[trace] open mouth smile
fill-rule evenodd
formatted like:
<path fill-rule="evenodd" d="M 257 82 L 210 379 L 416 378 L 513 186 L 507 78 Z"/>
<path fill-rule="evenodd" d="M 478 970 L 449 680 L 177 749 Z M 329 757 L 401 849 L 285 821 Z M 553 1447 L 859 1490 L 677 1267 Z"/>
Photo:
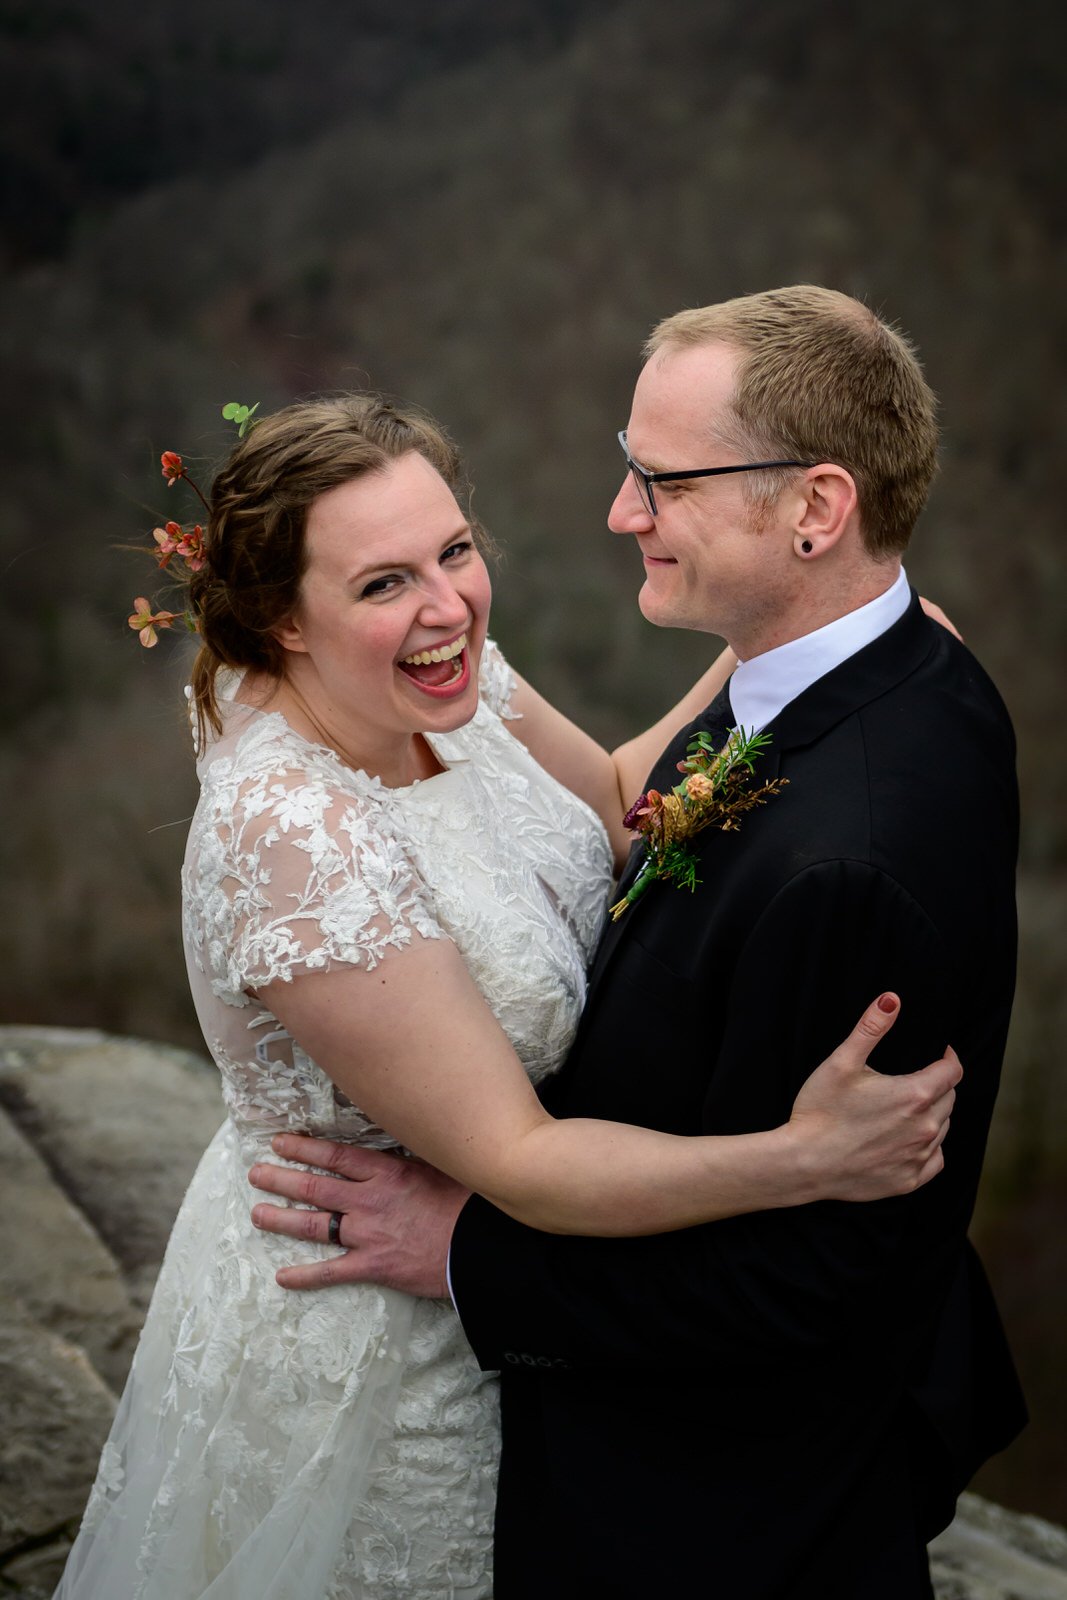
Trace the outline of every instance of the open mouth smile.
<path fill-rule="evenodd" d="M 444 645 L 409 655 L 398 662 L 398 667 L 412 683 L 425 693 L 437 698 L 447 698 L 460 693 L 466 688 L 470 678 L 470 662 L 467 649 L 468 635 L 464 633 L 456 639 Z"/>

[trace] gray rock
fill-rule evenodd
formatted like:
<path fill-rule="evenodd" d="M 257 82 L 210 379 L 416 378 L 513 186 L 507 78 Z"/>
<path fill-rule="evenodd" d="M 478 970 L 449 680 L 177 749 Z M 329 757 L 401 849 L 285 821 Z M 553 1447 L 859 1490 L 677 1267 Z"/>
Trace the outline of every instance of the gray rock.
<path fill-rule="evenodd" d="M 7 1304 L 0 1322 L 0 1557 L 21 1558 L 25 1544 L 56 1537 L 78 1524 L 96 1471 L 97 1459 L 115 1412 L 115 1398 L 81 1348 L 55 1335 L 17 1307 Z"/>
<path fill-rule="evenodd" d="M 0 1102 L 49 1168 L 58 1185 L 84 1213 L 122 1267 L 135 1300 L 146 1304 L 178 1206 L 200 1157 L 222 1120 L 223 1108 L 217 1072 L 203 1058 L 159 1044 L 112 1038 L 94 1031 L 37 1028 L 0 1028 Z"/>
<path fill-rule="evenodd" d="M 1067 1600 L 1067 1532 L 1035 1517 L 1014 1513 L 969 1494 L 962 1495 L 955 1520 L 930 1546 L 931 1566 L 937 1600 Z"/>
<path fill-rule="evenodd" d="M 19 1600 L 50 1600 L 64 1568 L 72 1543 L 72 1536 L 67 1535 L 27 1550 L 4 1565 L 0 1577 L 3 1583 L 2 1594 L 17 1596 Z"/>
<path fill-rule="evenodd" d="M 125 1374 L 174 1217 L 196 1164 L 224 1114 L 217 1075 L 211 1064 L 184 1051 L 82 1031 L 0 1027 L 0 1202 L 7 1236 L 0 1275 L 0 1592 L 30 1600 L 51 1594 L 82 1513 Z"/>
<path fill-rule="evenodd" d="M 80 1345 L 104 1380 L 117 1392 L 122 1389 L 143 1316 L 132 1304 L 117 1262 L 88 1221 L 53 1180 L 44 1162 L 4 1113 L 0 1111 L 0 1165 L 4 1186 L 5 1249 L 0 1260 L 0 1301 L 18 1301 L 33 1319 L 61 1337 Z"/>

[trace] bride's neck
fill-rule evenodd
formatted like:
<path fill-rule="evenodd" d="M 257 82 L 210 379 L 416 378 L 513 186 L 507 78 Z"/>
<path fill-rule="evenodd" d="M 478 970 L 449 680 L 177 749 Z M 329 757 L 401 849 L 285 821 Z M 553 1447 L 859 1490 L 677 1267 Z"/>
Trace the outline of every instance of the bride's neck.
<path fill-rule="evenodd" d="M 374 750 L 363 740 L 340 728 L 330 715 L 312 706 L 305 694 L 289 679 L 251 673 L 245 675 L 234 699 L 260 711 L 280 713 L 293 730 L 308 741 L 331 749 L 349 767 L 379 778 L 389 787 L 404 787 L 416 780 L 438 775 L 443 769 L 422 733 L 401 736 L 392 745 Z"/>

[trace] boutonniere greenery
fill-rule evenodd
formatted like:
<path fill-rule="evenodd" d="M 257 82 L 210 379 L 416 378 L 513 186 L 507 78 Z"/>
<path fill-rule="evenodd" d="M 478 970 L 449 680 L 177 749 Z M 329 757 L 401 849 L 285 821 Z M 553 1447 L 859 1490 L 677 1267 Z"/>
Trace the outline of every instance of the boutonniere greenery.
<path fill-rule="evenodd" d="M 738 830 L 741 816 L 764 803 L 786 785 L 787 779 L 773 779 L 756 788 L 751 787 L 755 761 L 771 743 L 769 736 L 736 729 L 723 748 L 717 750 L 709 733 L 700 733 L 688 744 L 686 759 L 677 766 L 686 776 L 668 795 L 652 789 L 640 796 L 624 817 L 624 826 L 645 839 L 645 856 L 637 877 L 623 898 L 609 909 L 614 921 L 657 880 L 666 880 L 693 891 L 700 881 L 697 875 L 698 860 L 690 842 L 705 829 Z"/>

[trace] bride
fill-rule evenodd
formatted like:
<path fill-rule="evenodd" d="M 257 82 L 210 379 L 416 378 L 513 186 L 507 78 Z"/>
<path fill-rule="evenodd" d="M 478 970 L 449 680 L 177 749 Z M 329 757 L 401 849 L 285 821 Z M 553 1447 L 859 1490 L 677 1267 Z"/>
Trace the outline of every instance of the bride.
<path fill-rule="evenodd" d="M 291 406 L 257 423 L 215 480 L 202 564 L 189 580 L 202 640 L 192 686 L 202 786 L 183 871 L 185 948 L 197 1014 L 222 1079 L 227 1118 L 202 1160 L 182 1207 L 58 1600 L 488 1600 L 497 1437 L 495 1383 L 478 1369 L 450 1305 L 371 1286 L 343 1287 L 326 1297 L 279 1288 L 287 1242 L 251 1226 L 248 1171 L 286 1130 L 414 1153 L 536 1228 L 597 1234 L 657 1233 L 744 1211 L 831 1197 L 860 1200 L 910 1189 L 936 1172 L 952 1097 L 945 1066 L 925 1069 L 925 1109 L 914 1112 L 914 1083 L 859 1074 L 830 1117 L 822 1109 L 823 1066 L 806 1085 L 785 1128 L 733 1138 L 681 1138 L 629 1126 L 548 1117 L 531 1086 L 560 1067 L 579 1019 L 588 960 L 625 839 L 621 814 L 668 737 L 714 695 L 733 661 L 721 659 L 663 721 L 610 757 L 512 673 L 486 635 L 491 588 L 475 534 L 455 495 L 459 467 L 452 446 L 429 421 L 362 395 Z"/>

